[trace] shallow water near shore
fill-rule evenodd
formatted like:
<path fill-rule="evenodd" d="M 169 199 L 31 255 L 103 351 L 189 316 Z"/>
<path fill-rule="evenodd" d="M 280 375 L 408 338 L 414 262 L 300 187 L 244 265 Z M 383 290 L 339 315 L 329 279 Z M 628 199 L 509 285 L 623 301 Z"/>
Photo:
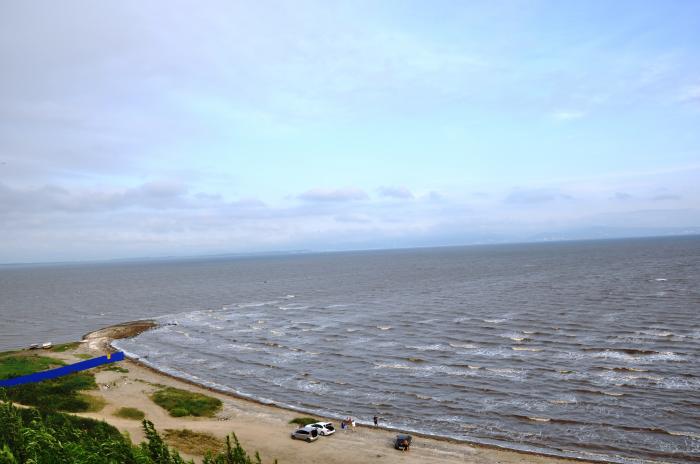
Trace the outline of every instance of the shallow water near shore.
<path fill-rule="evenodd" d="M 643 460 L 686 462 L 700 459 L 700 239 L 686 238 L 477 247 L 170 262 L 11 269 L 0 270 L 0 289 L 12 299 L 0 302 L 4 318 L 0 341 L 13 344 L 12 331 L 27 325 L 23 337 L 47 338 L 46 313 L 56 331 L 68 337 L 109 323 L 144 317 L 157 317 L 161 327 L 115 344 L 162 371 L 249 397 L 333 417 L 353 416 L 366 423 L 377 413 L 385 425 L 459 439 L 510 444 L 514 447 L 597 457 L 624 462 Z M 11 311 L 21 305 L 26 312 Z"/>

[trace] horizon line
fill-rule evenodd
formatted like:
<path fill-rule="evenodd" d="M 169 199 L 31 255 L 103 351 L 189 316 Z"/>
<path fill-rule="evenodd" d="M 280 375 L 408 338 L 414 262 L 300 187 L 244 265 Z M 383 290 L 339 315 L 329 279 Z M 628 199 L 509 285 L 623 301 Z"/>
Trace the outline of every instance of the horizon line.
<path fill-rule="evenodd" d="M 545 244 L 550 244 L 574 242 L 593 242 L 654 239 L 693 238 L 700 238 L 700 233 L 696 232 L 660 235 L 659 234 L 647 235 L 608 237 L 571 238 L 543 239 L 463 243 L 461 244 L 444 244 L 389 247 L 334 249 L 299 249 L 264 251 L 207 253 L 208 254 L 145 256 L 118 258 L 106 258 L 73 260 L 10 262 L 4 263 L 0 262 L 0 268 L 46 266 L 133 263 L 140 262 L 179 261 L 207 259 L 225 259 L 265 257 L 276 257 L 298 255 L 370 252 L 411 250 L 445 248 L 455 248 L 510 245 Z"/>

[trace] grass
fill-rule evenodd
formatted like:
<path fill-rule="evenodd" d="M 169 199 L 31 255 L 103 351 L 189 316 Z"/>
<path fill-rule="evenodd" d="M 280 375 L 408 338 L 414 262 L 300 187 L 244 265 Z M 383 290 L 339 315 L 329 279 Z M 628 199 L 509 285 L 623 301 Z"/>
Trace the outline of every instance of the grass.
<path fill-rule="evenodd" d="M 76 353 L 72 355 L 80 359 L 85 359 L 83 360 L 91 359 L 96 356 L 90 354 L 82 353 Z"/>
<path fill-rule="evenodd" d="M 80 342 L 68 342 L 70 343 L 65 343 L 56 345 L 51 348 L 51 351 L 56 352 L 63 352 L 74 349 L 78 348 L 80 346 Z"/>
<path fill-rule="evenodd" d="M 303 427 L 304 426 L 314 423 L 319 422 L 319 420 L 315 418 L 311 417 L 297 417 L 288 422 L 291 424 L 297 424 Z"/>
<path fill-rule="evenodd" d="M 222 403 L 219 399 L 201 394 L 169 387 L 165 387 L 155 392 L 151 397 L 154 402 L 168 411 L 172 417 L 193 416 L 200 416 L 211 417 L 222 407 Z"/>
<path fill-rule="evenodd" d="M 143 420 L 145 416 L 144 412 L 136 408 L 130 407 L 123 407 L 115 412 L 115 416 L 127 419 L 138 420 Z"/>
<path fill-rule="evenodd" d="M 66 364 L 61 361 L 53 358 L 31 354 L 21 354 L 17 355 L 13 354 L 5 355 L 0 356 L 0 379 L 6 379 L 26 375 L 37 372 L 60 366 Z"/>
<path fill-rule="evenodd" d="M 102 397 L 90 395 L 90 394 L 79 393 L 77 397 L 84 401 L 87 405 L 87 412 L 97 412 L 102 410 L 106 404 L 106 401 Z"/>
<path fill-rule="evenodd" d="M 129 369 L 125 368 L 112 364 L 113 365 L 107 365 L 109 366 L 103 368 L 102 370 L 107 371 L 112 371 L 120 373 L 129 373 Z"/>
<path fill-rule="evenodd" d="M 171 446 L 182 452 L 194 455 L 204 455 L 206 452 L 211 451 L 216 453 L 222 451 L 224 447 L 224 441 L 208 433 L 195 432 L 187 429 L 178 430 L 170 429 L 166 429 L 163 434 L 166 442 Z"/>
<path fill-rule="evenodd" d="M 77 412 L 88 411 L 99 407 L 98 401 L 91 397 L 78 393 L 84 390 L 97 389 L 93 373 L 80 372 L 45 381 L 13 387 L 6 389 L 8 398 L 21 404 L 37 407 L 44 410 Z M 6 379 L 42 371 L 66 364 L 57 359 L 33 354 L 24 353 L 20 355 L 0 355 L 0 379 Z"/>

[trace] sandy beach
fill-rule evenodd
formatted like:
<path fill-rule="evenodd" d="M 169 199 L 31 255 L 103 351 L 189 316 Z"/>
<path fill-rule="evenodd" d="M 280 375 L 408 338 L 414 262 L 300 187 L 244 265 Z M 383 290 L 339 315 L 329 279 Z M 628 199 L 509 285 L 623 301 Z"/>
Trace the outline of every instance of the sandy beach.
<path fill-rule="evenodd" d="M 131 359 L 118 364 L 129 372 L 102 370 L 96 371 L 96 381 L 100 389 L 89 393 L 103 398 L 107 404 L 100 412 L 82 413 L 78 415 L 106 421 L 127 433 L 136 444 L 144 439 L 140 421 L 116 417 L 114 413 L 121 407 L 133 407 L 145 412 L 146 417 L 162 432 L 168 429 L 184 429 L 208 433 L 221 438 L 234 431 L 248 452 L 259 451 L 264 462 L 295 463 L 340 464 L 375 462 L 411 464 L 466 463 L 500 464 L 517 463 L 565 463 L 573 460 L 538 455 L 417 436 L 409 453 L 393 449 L 392 440 L 396 432 L 379 428 L 359 426 L 353 431 L 338 430 L 334 436 L 321 438 L 313 443 L 292 440 L 289 433 L 296 428 L 288 421 L 303 414 L 277 407 L 262 404 L 214 391 L 162 374 Z M 151 400 L 148 396 L 164 385 L 206 394 L 220 399 L 224 406 L 213 418 L 186 417 L 174 418 Z M 77 348 L 60 353 L 47 353 L 68 362 L 76 362 L 80 355 L 101 355 L 111 351 L 110 343 L 113 339 L 132 336 L 153 326 L 149 320 L 109 327 L 88 334 Z M 201 463 L 201 456 L 181 452 L 183 456 Z"/>

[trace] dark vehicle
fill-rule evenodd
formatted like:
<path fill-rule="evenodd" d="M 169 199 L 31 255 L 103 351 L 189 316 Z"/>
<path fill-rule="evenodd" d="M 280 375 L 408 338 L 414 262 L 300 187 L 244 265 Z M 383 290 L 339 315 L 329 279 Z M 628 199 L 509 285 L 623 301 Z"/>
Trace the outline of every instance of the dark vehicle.
<path fill-rule="evenodd" d="M 317 429 L 309 426 L 308 426 L 298 429 L 291 434 L 291 439 L 301 439 L 310 442 L 318 439 L 319 435 Z"/>
<path fill-rule="evenodd" d="M 398 434 L 395 439 L 394 444 L 395 449 L 399 450 L 408 451 L 412 441 L 412 436 L 404 434 Z"/>

